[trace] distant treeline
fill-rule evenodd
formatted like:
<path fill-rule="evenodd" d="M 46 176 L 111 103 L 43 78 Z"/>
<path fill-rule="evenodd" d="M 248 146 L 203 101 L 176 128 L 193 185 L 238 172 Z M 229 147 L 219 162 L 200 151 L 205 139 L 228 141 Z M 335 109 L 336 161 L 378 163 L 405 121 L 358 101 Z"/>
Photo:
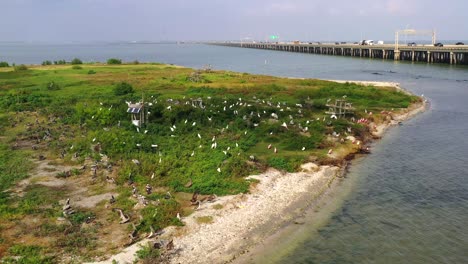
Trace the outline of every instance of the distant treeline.
<path fill-rule="evenodd" d="M 74 58 L 69 62 L 65 60 L 64 59 L 51 61 L 52 60 L 46 60 L 41 63 L 42 66 L 51 65 L 64 65 L 68 64 L 75 65 L 83 64 L 82 60 L 78 58 Z M 118 58 L 109 58 L 106 62 L 107 64 L 112 65 L 117 65 L 122 64 L 122 60 Z M 9 63 L 5 61 L 0 61 L 0 68 L 3 67 L 10 67 Z M 132 61 L 127 64 L 137 64 L 141 63 L 137 60 Z M 15 67 L 17 65 L 13 62 L 11 66 Z M 20 64 L 23 65 L 25 64 Z"/>

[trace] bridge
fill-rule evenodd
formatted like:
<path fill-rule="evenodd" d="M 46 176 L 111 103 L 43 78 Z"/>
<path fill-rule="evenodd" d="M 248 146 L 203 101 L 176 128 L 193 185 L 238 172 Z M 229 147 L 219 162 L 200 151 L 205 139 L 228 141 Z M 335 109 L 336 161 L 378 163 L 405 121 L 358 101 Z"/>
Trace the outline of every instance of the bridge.
<path fill-rule="evenodd" d="M 432 63 L 460 64 L 464 65 L 468 65 L 468 45 L 445 45 L 441 47 L 432 45 L 402 45 L 388 44 L 366 45 L 343 43 L 305 43 L 294 41 L 296 42 L 285 43 L 277 42 L 279 43 L 261 42 L 257 43 L 253 42 L 225 42 L 209 43 L 209 44 L 233 47 L 249 48 L 273 50 L 317 54 L 344 56 L 382 59 Z"/>

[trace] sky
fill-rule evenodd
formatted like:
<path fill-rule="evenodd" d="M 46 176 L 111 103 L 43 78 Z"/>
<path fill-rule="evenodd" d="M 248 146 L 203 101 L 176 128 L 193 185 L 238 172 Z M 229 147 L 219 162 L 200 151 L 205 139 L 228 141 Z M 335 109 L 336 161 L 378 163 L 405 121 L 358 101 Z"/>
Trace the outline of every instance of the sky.
<path fill-rule="evenodd" d="M 438 39 L 453 40 L 468 39 L 468 1 L 464 0 L 336 0 L 291 0 L 287 1 L 271 0 L 86 0 L 0 0 L 0 41 L 56 42 L 131 41 L 193 41 L 254 39 L 258 41 L 264 41 L 271 35 L 278 35 L 280 40 L 327 41 L 357 41 L 362 39 L 385 40 L 394 40 L 395 30 L 410 28 L 422 30 L 436 30 Z M 430 40 L 430 36 L 422 36 L 416 39 Z"/>

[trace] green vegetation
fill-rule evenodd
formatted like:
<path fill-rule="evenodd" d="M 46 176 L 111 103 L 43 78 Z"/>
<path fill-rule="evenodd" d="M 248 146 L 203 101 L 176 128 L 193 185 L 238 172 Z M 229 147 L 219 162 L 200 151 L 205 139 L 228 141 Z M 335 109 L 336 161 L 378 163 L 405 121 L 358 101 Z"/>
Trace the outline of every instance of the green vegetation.
<path fill-rule="evenodd" d="M 42 63 L 43 66 L 49 65 L 52 65 L 52 61 L 48 60 L 44 61 Z"/>
<path fill-rule="evenodd" d="M 121 59 L 113 58 L 111 58 L 107 60 L 107 64 L 112 65 L 122 64 L 122 63 Z"/>
<path fill-rule="evenodd" d="M 63 65 L 67 64 L 66 60 L 57 60 L 59 61 L 54 61 L 54 64 L 57 65 Z"/>
<path fill-rule="evenodd" d="M 83 64 L 83 62 L 78 58 L 74 58 L 71 62 L 72 66 L 73 65 Z"/>
<path fill-rule="evenodd" d="M 21 65 L 15 66 L 14 69 L 16 71 L 24 71 L 28 70 L 28 67 L 26 65 L 22 64 Z"/>
<path fill-rule="evenodd" d="M 13 257 L 9 257 L 2 260 L 2 263 L 28 264 L 45 263 L 43 264 L 52 263 L 56 263 L 56 260 L 52 257 L 48 256 L 44 256 L 44 250 L 42 247 L 33 245 L 13 245 L 9 250 L 9 254 Z"/>
<path fill-rule="evenodd" d="M 61 60 L 45 67 L 30 66 L 28 70 L 0 69 L 0 174 L 0 257 L 5 256 L 8 261 L 27 249 L 14 249 L 18 237 L 25 238 L 28 230 L 34 230 L 34 241 L 44 248 L 32 250 L 41 256 L 45 248 L 51 248 L 53 255 L 68 254 L 87 257 L 103 254 L 99 249 L 106 246 L 96 237 L 128 238 L 128 233 L 111 234 L 105 227 L 111 225 L 120 226 L 118 214 L 111 208 L 119 208 L 129 215 L 139 234 L 173 225 L 182 225 L 175 215 L 184 214 L 188 201 L 185 196 L 197 191 L 202 195 L 248 193 L 251 182 L 244 179 L 250 174 L 260 172 L 269 166 L 288 171 L 296 171 L 299 165 L 313 156 L 320 162 L 331 162 L 326 154 L 329 148 L 347 147 L 345 143 L 331 139 L 333 132 L 344 135 L 350 127 L 354 136 L 364 141 L 370 132 L 368 126 L 353 122 L 349 119 L 331 119 L 325 114 L 327 101 L 342 98 L 345 94 L 356 109 L 354 117 L 382 120 L 381 110 L 405 108 L 420 99 L 389 88 L 366 87 L 354 84 L 341 84 L 317 80 L 297 80 L 222 71 L 199 71 L 193 79 L 195 70 L 162 64 L 137 64 L 112 66 L 107 64 L 121 64 L 120 59 L 111 59 L 105 64 L 80 64 L 81 69 L 74 69 Z M 62 203 L 69 193 L 77 193 L 69 188 L 85 188 L 84 195 L 118 193 L 112 206 L 104 199 L 92 209 L 75 207 L 75 213 L 58 223 L 58 217 L 63 218 Z M 33 180 L 20 192 L 15 184 L 26 178 L 30 169 L 36 167 L 43 154 L 52 180 L 72 182 L 63 186 L 33 184 Z M 137 128 L 132 123 L 126 102 L 139 102 L 143 97 L 148 121 Z M 132 184 L 139 194 L 144 194 L 148 204 L 143 207 L 132 193 Z M 143 248 L 140 258 L 157 258 L 159 252 Z M 90 164 L 98 164 L 99 170 L 94 178 L 89 168 Z M 75 166 L 67 172 L 61 169 L 53 170 L 54 165 Z M 152 194 L 146 194 L 145 184 L 153 186 Z M 2 232 L 2 228 L 16 228 L 14 232 Z M 112 177 L 115 183 L 110 183 L 106 176 Z M 85 170 L 78 169 L 85 164 L 89 164 Z M 199 219 L 206 223 L 210 219 Z"/>
<path fill-rule="evenodd" d="M 0 67 L 9 67 L 9 63 L 4 61 L 0 61 Z"/>
<path fill-rule="evenodd" d="M 159 262 L 160 253 L 158 249 L 155 249 L 149 246 L 145 246 L 136 252 L 137 257 L 141 262 L 142 263 L 159 263 L 160 261 Z"/>
<path fill-rule="evenodd" d="M 120 84 L 115 85 L 113 92 L 114 92 L 114 95 L 119 96 L 130 94 L 134 93 L 134 89 L 133 88 L 129 83 L 125 82 L 118 83 Z"/>

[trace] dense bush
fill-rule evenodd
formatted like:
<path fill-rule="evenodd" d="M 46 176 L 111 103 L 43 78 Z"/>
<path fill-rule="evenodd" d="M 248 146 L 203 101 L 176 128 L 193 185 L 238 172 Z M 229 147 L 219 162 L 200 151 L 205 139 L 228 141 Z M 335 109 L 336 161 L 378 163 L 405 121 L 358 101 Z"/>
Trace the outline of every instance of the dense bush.
<path fill-rule="evenodd" d="M 64 60 L 57 60 L 59 61 L 54 61 L 54 64 L 57 65 L 65 65 L 67 62 Z"/>
<path fill-rule="evenodd" d="M 72 66 L 73 65 L 83 64 L 83 62 L 78 58 L 74 58 L 71 62 Z"/>
<path fill-rule="evenodd" d="M 17 71 L 23 71 L 28 70 L 28 67 L 26 65 L 22 64 L 21 65 L 15 66 L 14 70 Z"/>
<path fill-rule="evenodd" d="M 89 75 L 93 74 L 96 74 L 96 71 L 92 70 L 89 70 L 87 74 L 91 74 Z"/>
<path fill-rule="evenodd" d="M 83 69 L 81 66 L 77 65 L 73 65 L 72 68 L 72 69 L 76 70 Z"/>
<path fill-rule="evenodd" d="M 116 96 L 124 95 L 133 93 L 134 92 L 133 88 L 130 84 L 125 82 L 121 82 L 114 87 L 113 91 Z"/>
<path fill-rule="evenodd" d="M 52 62 L 49 60 L 45 60 L 47 61 L 43 61 L 42 64 L 44 66 L 48 65 L 52 65 Z"/>
<path fill-rule="evenodd" d="M 0 67 L 9 67 L 9 66 L 8 62 L 2 61 L 0 61 Z"/>
<path fill-rule="evenodd" d="M 118 64 L 122 64 L 122 63 L 121 59 L 113 58 L 111 58 L 107 60 L 107 64 L 113 65 Z"/>

